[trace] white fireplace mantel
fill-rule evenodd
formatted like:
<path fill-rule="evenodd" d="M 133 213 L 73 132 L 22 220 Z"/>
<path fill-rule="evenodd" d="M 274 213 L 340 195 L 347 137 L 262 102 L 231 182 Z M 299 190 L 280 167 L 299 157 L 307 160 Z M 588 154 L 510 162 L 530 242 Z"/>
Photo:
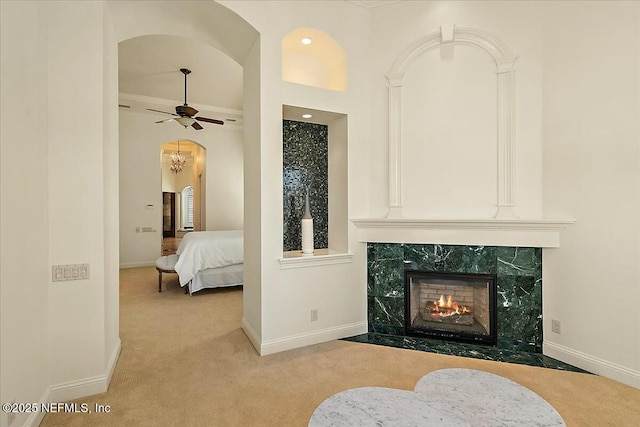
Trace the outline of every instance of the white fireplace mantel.
<path fill-rule="evenodd" d="M 362 242 L 383 243 L 444 244 L 452 245 L 507 246 L 553 248 L 560 246 L 560 232 L 576 221 L 571 219 L 537 219 L 533 220 L 513 219 L 487 219 L 481 220 L 463 219 L 455 220 L 447 219 L 365 218 L 351 220 L 358 230 L 358 240 Z"/>

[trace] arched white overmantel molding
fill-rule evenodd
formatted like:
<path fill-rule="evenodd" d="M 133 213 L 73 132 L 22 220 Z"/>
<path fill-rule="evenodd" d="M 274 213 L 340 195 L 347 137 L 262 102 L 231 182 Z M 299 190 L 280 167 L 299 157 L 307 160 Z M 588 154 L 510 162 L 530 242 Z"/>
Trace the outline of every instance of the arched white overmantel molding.
<path fill-rule="evenodd" d="M 495 217 L 501 219 L 516 218 L 515 207 L 515 76 L 514 64 L 517 59 L 502 42 L 486 32 L 471 28 L 450 26 L 441 26 L 440 31 L 432 33 L 410 45 L 396 60 L 387 76 L 389 84 L 389 205 L 388 218 L 402 218 L 402 124 L 401 107 L 403 80 L 406 70 L 418 56 L 442 44 L 453 43 L 478 47 L 488 53 L 495 61 L 498 81 L 497 87 L 498 105 L 497 119 L 498 131 L 497 211 Z"/>

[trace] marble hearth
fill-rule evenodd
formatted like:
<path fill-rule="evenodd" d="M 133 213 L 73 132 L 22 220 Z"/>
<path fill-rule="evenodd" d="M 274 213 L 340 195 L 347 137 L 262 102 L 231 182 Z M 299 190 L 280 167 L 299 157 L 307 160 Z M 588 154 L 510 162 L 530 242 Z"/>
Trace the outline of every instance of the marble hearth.
<path fill-rule="evenodd" d="M 433 272 L 490 274 L 496 276 L 497 290 L 497 348 L 502 349 L 541 353 L 543 336 L 542 325 L 542 252 L 541 248 L 521 247 L 445 245 L 434 244 L 368 243 L 368 253 L 368 319 L 370 332 L 404 336 L 404 270 L 417 270 Z"/>

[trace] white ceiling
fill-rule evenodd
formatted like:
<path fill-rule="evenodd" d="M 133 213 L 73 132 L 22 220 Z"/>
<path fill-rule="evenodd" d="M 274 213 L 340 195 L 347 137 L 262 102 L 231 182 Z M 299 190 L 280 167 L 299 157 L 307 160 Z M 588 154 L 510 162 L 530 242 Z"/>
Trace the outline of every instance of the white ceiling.
<path fill-rule="evenodd" d="M 184 75 L 180 72 L 180 68 L 187 68 L 192 71 L 187 80 L 188 85 L 187 98 L 188 104 L 200 111 L 198 115 L 222 120 L 235 119 L 237 124 L 242 119 L 242 67 L 228 56 L 217 49 L 202 43 L 180 37 L 161 35 L 134 38 L 119 44 L 119 80 L 120 104 L 129 106 L 137 112 L 146 112 L 146 107 L 174 113 L 174 107 L 184 103 Z M 171 117 L 160 113 L 147 112 L 160 120 Z"/>

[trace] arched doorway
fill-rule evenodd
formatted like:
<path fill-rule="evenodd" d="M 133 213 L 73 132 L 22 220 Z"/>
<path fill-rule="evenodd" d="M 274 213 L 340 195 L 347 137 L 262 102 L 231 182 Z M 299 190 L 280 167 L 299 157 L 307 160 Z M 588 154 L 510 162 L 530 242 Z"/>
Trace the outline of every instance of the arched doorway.
<path fill-rule="evenodd" d="M 186 140 L 179 140 L 163 144 L 161 148 L 160 158 L 162 205 L 162 255 L 169 255 L 175 252 L 184 234 L 193 231 L 206 230 L 206 148 L 196 143 Z"/>
<path fill-rule="evenodd" d="M 248 22 L 231 10 L 216 2 L 107 2 L 106 7 L 113 23 L 111 39 L 120 43 L 140 36 L 167 35 L 185 38 L 207 44 L 225 53 L 242 67 L 244 73 L 243 82 L 248 89 L 243 92 L 243 116 L 245 123 L 242 137 L 244 170 L 260 170 L 260 158 L 261 130 L 260 121 L 261 62 L 259 34 Z M 244 179 L 242 183 L 244 196 L 240 198 L 245 214 L 241 220 L 245 233 L 245 248 L 261 248 L 260 221 L 260 196 L 261 176 L 257 173 L 244 173 Z M 253 250 L 245 254 L 245 267 L 243 301 L 243 324 L 250 324 L 261 335 L 260 251 Z M 145 219 L 147 214 L 153 215 L 152 209 L 160 207 L 161 199 L 159 193 L 156 199 L 148 201 L 136 196 L 131 202 L 140 206 L 151 205 L 150 212 L 139 213 L 139 217 Z M 149 136 L 133 124 L 132 144 L 136 144 L 136 138 Z M 125 158 L 120 152 L 120 163 L 143 161 L 143 157 Z M 133 224 L 125 225 L 120 214 L 120 231 L 135 229 Z M 108 56 L 107 61 L 117 65 L 117 51 Z M 160 54 L 156 57 L 169 64 L 175 61 Z M 175 126 L 174 139 L 182 137 L 180 127 Z M 178 69 L 189 65 L 175 62 L 172 67 Z M 159 180 L 159 172 L 154 176 L 146 179 Z M 121 137 L 123 122 L 119 124 Z M 120 194 L 120 208 L 124 205 Z M 120 147 L 124 143 L 120 137 Z M 121 241 L 121 257 L 123 245 Z"/>
<path fill-rule="evenodd" d="M 198 36 L 175 35 L 175 26 L 166 27 L 154 21 L 151 25 L 159 27 L 141 32 L 139 28 L 130 29 L 136 34 L 119 42 L 120 138 L 120 179 L 127 186 L 121 186 L 120 209 L 120 260 L 126 266 L 150 265 L 158 257 L 164 232 L 162 192 L 157 191 L 162 175 L 157 174 L 157 141 L 197 140 L 200 145 L 207 148 L 206 159 L 211 173 L 196 176 L 201 183 L 193 182 L 195 193 L 194 230 L 244 229 L 243 218 L 244 203 L 243 178 L 243 106 L 244 102 L 242 54 L 248 53 L 230 51 L 221 42 L 228 34 L 213 36 L 211 28 L 201 29 L 202 22 L 182 24 L 199 27 Z M 188 103 L 199 111 L 198 115 L 224 121 L 224 126 L 202 122 L 203 129 L 184 128 L 175 121 L 157 123 L 166 119 L 176 106 L 182 104 L 184 92 L 184 77 L 178 69 L 185 67 L 192 71 L 188 77 Z M 208 5 L 196 2 L 188 4 L 200 15 L 217 22 L 219 13 L 234 14 L 230 11 L 213 13 Z M 117 15 L 128 9 L 135 9 L 136 16 L 144 15 L 140 9 L 157 14 L 159 10 L 149 11 L 142 5 L 113 5 Z M 158 230 L 155 234 L 139 235 L 137 230 Z M 200 185 L 204 191 L 201 198 L 197 197 Z M 234 86 L 240 86 L 240 90 L 233 94 Z M 246 38 L 246 28 L 239 35 Z M 178 193 L 182 188 L 174 188 L 172 192 Z M 166 5 L 167 14 L 172 5 Z M 157 60 L 160 52 L 163 60 Z"/>

